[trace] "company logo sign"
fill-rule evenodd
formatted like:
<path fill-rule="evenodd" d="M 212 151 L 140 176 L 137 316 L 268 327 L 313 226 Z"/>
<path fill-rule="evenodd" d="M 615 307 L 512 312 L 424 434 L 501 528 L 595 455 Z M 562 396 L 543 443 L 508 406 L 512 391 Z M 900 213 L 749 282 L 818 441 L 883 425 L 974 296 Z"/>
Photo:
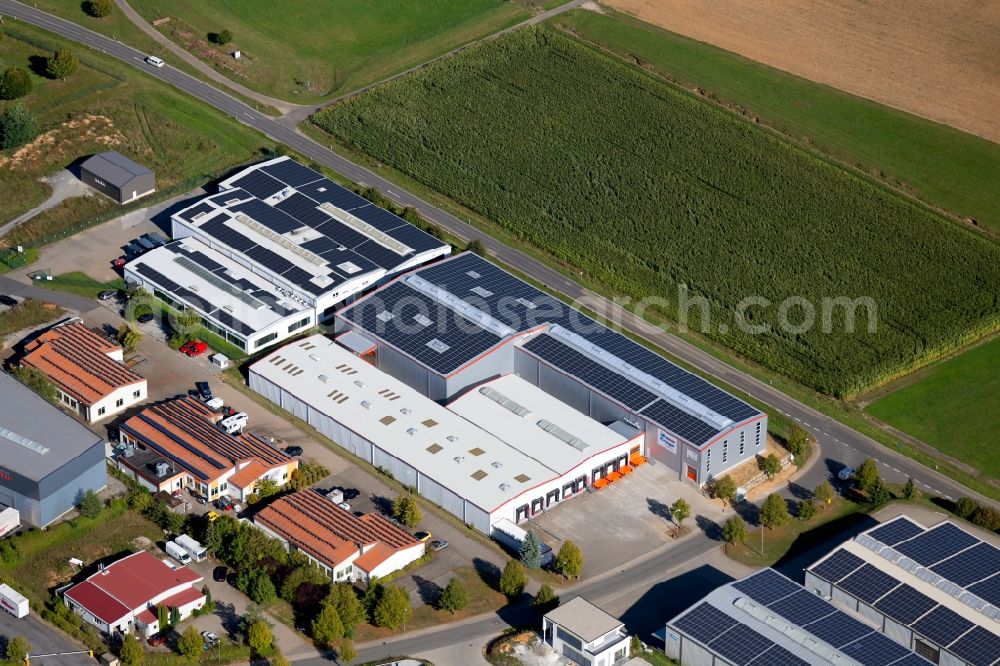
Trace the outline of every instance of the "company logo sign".
<path fill-rule="evenodd" d="M 657 441 L 660 446 L 667 449 L 672 453 L 677 453 L 677 444 L 676 440 L 661 429 L 658 429 L 658 437 Z"/>
<path fill-rule="evenodd" d="M 2 468 L 0 468 L 0 479 L 10 481 L 14 480 L 13 479 L 12 475 L 8 472 Z"/>

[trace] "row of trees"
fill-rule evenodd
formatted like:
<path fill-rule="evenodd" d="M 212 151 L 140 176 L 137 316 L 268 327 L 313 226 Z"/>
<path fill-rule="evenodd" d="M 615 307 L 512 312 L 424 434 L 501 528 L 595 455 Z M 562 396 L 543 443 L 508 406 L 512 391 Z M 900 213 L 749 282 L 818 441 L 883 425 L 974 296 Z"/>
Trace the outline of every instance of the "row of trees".
<path fill-rule="evenodd" d="M 33 82 L 28 70 L 22 67 L 12 66 L 0 73 L 0 99 L 11 100 L 26 96 L 33 88 Z M 61 48 L 54 51 L 52 55 L 46 58 L 42 71 L 47 78 L 54 79 L 64 79 L 76 72 L 79 68 L 79 61 L 77 57 L 70 49 Z"/>

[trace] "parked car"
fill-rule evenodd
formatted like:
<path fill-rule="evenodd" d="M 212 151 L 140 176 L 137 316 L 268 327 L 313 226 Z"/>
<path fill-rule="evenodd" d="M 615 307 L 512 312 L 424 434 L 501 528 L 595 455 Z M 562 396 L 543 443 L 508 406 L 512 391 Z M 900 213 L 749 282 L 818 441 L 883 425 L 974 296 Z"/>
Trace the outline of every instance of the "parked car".
<path fill-rule="evenodd" d="M 148 323 L 154 321 L 155 317 L 152 313 L 148 313 L 141 315 L 137 318 L 137 322 L 141 324 Z"/>
<path fill-rule="evenodd" d="M 284 452 L 290 456 L 296 457 L 303 455 L 303 450 L 301 446 L 292 445 L 294 446 L 289 446 L 284 449 Z"/>
<path fill-rule="evenodd" d="M 216 582 L 223 582 L 225 581 L 229 571 L 226 566 L 216 566 L 213 570 L 213 580 Z"/>
<path fill-rule="evenodd" d="M 0 295 L 0 304 L 10 307 L 15 307 L 19 302 L 14 298 L 10 296 L 6 295 Z"/>
<path fill-rule="evenodd" d="M 151 646 L 157 646 L 162 645 L 166 643 L 167 639 L 166 635 L 158 633 L 150 637 L 146 642 Z"/>
<path fill-rule="evenodd" d="M 849 481 L 852 477 L 855 471 L 852 467 L 843 467 L 838 473 L 838 479 L 842 481 Z"/>
<path fill-rule="evenodd" d="M 219 639 L 218 635 L 213 632 L 209 631 L 202 631 L 201 634 L 207 645 L 214 645 L 218 643 Z"/>
<path fill-rule="evenodd" d="M 432 535 L 429 531 L 419 531 L 414 534 L 415 538 L 420 541 L 425 542 L 431 539 Z"/>
<path fill-rule="evenodd" d="M 126 256 L 122 256 L 113 260 L 112 263 L 113 268 L 119 269 L 124 267 L 127 262 Z"/>
<path fill-rule="evenodd" d="M 338 506 L 346 511 L 350 511 L 351 509 L 350 504 L 347 502 L 341 502 L 337 504 L 339 505 Z"/>
<path fill-rule="evenodd" d="M 433 551 L 439 551 L 444 549 L 448 547 L 448 541 L 444 540 L 435 540 L 430 543 L 430 546 Z"/>
<path fill-rule="evenodd" d="M 200 397 L 204 401 L 208 401 L 213 399 L 213 395 L 208 382 L 206 381 L 197 381 L 196 384 L 196 388 Z"/>
<path fill-rule="evenodd" d="M 214 522 L 220 518 L 218 517 L 220 517 L 218 513 L 214 511 L 210 511 L 207 515 L 209 522 Z"/>
<path fill-rule="evenodd" d="M 179 351 L 190 357 L 194 357 L 203 354 L 207 351 L 208 347 L 205 342 L 197 340 L 190 340 L 180 347 Z"/>
<path fill-rule="evenodd" d="M 224 496 L 219 498 L 215 502 L 215 506 L 221 510 L 226 511 L 231 511 L 233 507 L 233 501 L 228 497 Z"/>
<path fill-rule="evenodd" d="M 226 578 L 226 582 L 232 587 L 237 588 L 238 586 L 238 574 L 234 571 L 228 574 Z"/>
<path fill-rule="evenodd" d="M 98 293 L 98 299 L 102 301 L 106 301 L 115 300 L 118 295 L 118 290 L 114 289 L 110 289 L 108 290 L 104 290 Z"/>
<path fill-rule="evenodd" d="M 348 488 L 342 490 L 343 497 L 345 501 L 349 501 L 359 497 L 360 493 L 357 489 Z"/>

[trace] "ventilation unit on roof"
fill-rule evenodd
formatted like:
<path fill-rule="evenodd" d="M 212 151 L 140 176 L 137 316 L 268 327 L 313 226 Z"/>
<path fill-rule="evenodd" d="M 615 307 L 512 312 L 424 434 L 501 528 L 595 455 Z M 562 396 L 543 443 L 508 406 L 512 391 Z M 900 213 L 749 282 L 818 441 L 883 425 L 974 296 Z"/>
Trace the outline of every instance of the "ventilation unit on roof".
<path fill-rule="evenodd" d="M 500 490 L 506 492 L 509 488 L 509 484 L 505 483 L 501 483 L 499 486 Z"/>
<path fill-rule="evenodd" d="M 501 469 L 503 466 L 502 462 L 496 461 L 492 463 L 492 467 L 496 469 Z"/>
<path fill-rule="evenodd" d="M 400 409 L 400 411 L 403 415 L 407 415 L 411 414 L 412 410 L 409 408 L 404 407 Z"/>
<path fill-rule="evenodd" d="M 407 433 L 412 436 L 416 435 L 418 431 L 417 430 L 416 428 L 407 428 Z"/>
<path fill-rule="evenodd" d="M 170 470 L 169 465 L 165 462 L 157 462 L 155 468 L 155 474 L 157 478 L 162 478 L 168 475 Z"/>
<path fill-rule="evenodd" d="M 453 435 L 449 435 L 446 439 L 450 442 L 456 442 L 458 441 L 458 437 Z"/>
<path fill-rule="evenodd" d="M 366 388 L 366 384 L 362 381 L 361 380 L 357 380 L 353 383 L 358 387 L 363 389 Z"/>
<path fill-rule="evenodd" d="M 498 391 L 490 387 L 483 387 L 478 390 L 481 394 L 515 414 L 522 417 L 530 413 L 528 409 L 522 406 L 518 403 L 508 398 Z"/>
<path fill-rule="evenodd" d="M 465 458 L 462 456 L 457 456 L 453 458 L 454 462 L 459 463 L 459 464 L 463 462 Z"/>
<path fill-rule="evenodd" d="M 372 404 L 371 402 L 367 400 L 363 400 L 361 403 L 362 407 L 366 409 L 370 409 L 372 408 Z"/>
<path fill-rule="evenodd" d="M 588 444 L 579 438 L 572 435 L 563 429 L 547 420 L 542 419 L 537 422 L 538 427 L 571 446 L 577 450 L 582 452 L 589 448 Z"/>
<path fill-rule="evenodd" d="M 329 378 L 326 374 L 322 374 L 318 376 L 319 381 L 324 382 L 322 383 L 327 383 L 329 382 Z"/>
<path fill-rule="evenodd" d="M 514 329 L 465 301 L 457 296 L 417 275 L 411 275 L 403 279 L 407 284 L 417 291 L 454 310 L 467 319 L 490 331 L 502 339 L 516 333 Z"/>
<path fill-rule="evenodd" d="M 321 362 L 323 358 L 319 356 L 314 354 L 309 354 L 309 358 L 314 361 L 317 362 Z"/>

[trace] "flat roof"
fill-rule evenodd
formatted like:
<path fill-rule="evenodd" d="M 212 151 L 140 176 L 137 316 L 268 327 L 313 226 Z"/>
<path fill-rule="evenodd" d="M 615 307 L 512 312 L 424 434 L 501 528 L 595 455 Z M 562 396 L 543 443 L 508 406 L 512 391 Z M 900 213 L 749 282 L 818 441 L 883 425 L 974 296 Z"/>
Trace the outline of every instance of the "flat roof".
<path fill-rule="evenodd" d="M 740 580 L 716 588 L 702 600 L 680 614 L 668 623 L 668 629 L 680 632 L 715 653 L 734 666 L 840 666 L 857 662 L 865 666 L 926 666 L 931 663 L 892 640 L 871 626 L 856 619 L 820 596 L 809 591 L 773 569 L 764 569 Z"/>
<path fill-rule="evenodd" d="M 125 185 L 137 177 L 152 174 L 152 170 L 136 162 L 116 151 L 108 151 L 91 156 L 82 163 L 81 167 L 91 172 L 112 185 L 120 187 Z"/>
<path fill-rule="evenodd" d="M 324 336 L 316 334 L 271 352 L 252 365 L 249 371 L 280 387 L 319 412 L 328 416 L 484 510 L 492 511 L 530 488 L 559 476 L 556 472 L 471 422 L 376 368 Z"/>
<path fill-rule="evenodd" d="M 3 398 L 0 402 L 0 465 L 34 481 L 39 481 L 74 460 L 97 444 L 102 444 L 103 440 L 72 418 L 6 373 L 0 373 L 0 394 Z"/>
<path fill-rule="evenodd" d="M 563 627 L 588 643 L 593 641 L 623 626 L 623 622 L 603 610 L 582 597 L 578 596 L 566 602 L 561 604 L 555 609 L 545 614 L 547 619 Z"/>
<path fill-rule="evenodd" d="M 846 542 L 809 567 L 807 571 L 872 606 L 877 610 L 975 665 L 992 663 L 1000 657 L 1000 560 L 1000 549 L 947 520 L 928 528 L 909 517 L 902 515 L 866 531 Z"/>
<path fill-rule="evenodd" d="M 561 474 L 565 473 L 596 454 L 622 444 L 628 440 L 613 430 L 564 403 L 517 375 L 508 374 L 472 388 L 448 404 L 448 408 Z"/>
<path fill-rule="evenodd" d="M 410 272 L 340 311 L 338 317 L 409 356 L 436 374 L 447 376 L 465 367 L 507 340 L 519 340 L 518 348 L 589 386 L 699 447 L 734 427 L 763 416 L 763 412 L 507 272 L 476 254 L 467 252 Z M 520 340 L 528 333 L 532 334 L 531 340 Z"/>
<path fill-rule="evenodd" d="M 297 288 L 315 296 L 331 292 L 352 281 L 372 282 L 383 275 L 423 263 L 431 258 L 450 253 L 450 246 L 424 232 L 408 222 L 288 157 L 279 157 L 247 168 L 221 182 L 220 191 L 174 214 L 174 218 L 199 229 L 218 243 L 227 247 Z"/>
<path fill-rule="evenodd" d="M 268 280 L 194 238 L 189 237 L 172 242 L 143 254 L 126 265 L 126 269 L 157 285 L 172 297 L 241 335 L 248 336 L 291 318 L 297 318 L 308 309 L 308 305 L 283 293 Z"/>

